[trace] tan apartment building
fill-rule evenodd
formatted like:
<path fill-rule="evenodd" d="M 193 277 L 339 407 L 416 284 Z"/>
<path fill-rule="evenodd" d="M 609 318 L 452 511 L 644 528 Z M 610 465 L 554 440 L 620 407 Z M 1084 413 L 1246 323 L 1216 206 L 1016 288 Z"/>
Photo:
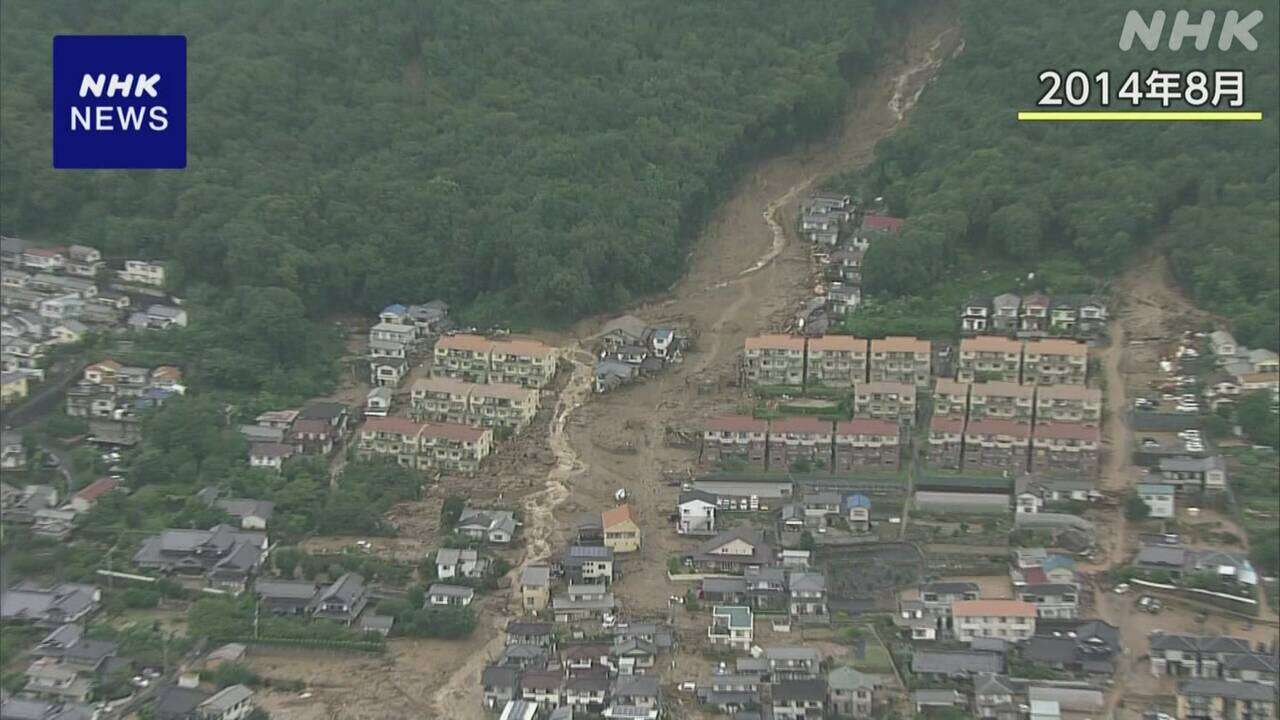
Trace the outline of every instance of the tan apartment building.
<path fill-rule="evenodd" d="M 860 469 L 877 468 L 896 470 L 900 467 L 900 425 L 894 421 L 871 419 L 854 419 L 836 423 L 834 433 L 834 451 L 833 468 L 838 474 Z"/>
<path fill-rule="evenodd" d="M 775 419 L 768 426 L 768 464 L 770 468 L 784 470 L 790 468 L 797 463 L 806 463 L 813 469 L 829 468 L 831 464 L 833 436 L 833 422 L 813 417 L 802 416 Z"/>
<path fill-rule="evenodd" d="M 935 415 L 931 418 L 926 459 L 931 466 L 948 469 L 958 470 L 961 466 L 965 427 L 965 417 L 950 417 Z"/>
<path fill-rule="evenodd" d="M 1002 381 L 973 383 L 970 388 L 969 415 L 970 419 L 992 419 L 1013 420 L 1030 423 L 1033 417 L 1035 388 Z"/>
<path fill-rule="evenodd" d="M 1026 472 L 1027 467 L 1031 436 L 1031 424 L 1009 420 L 981 419 L 969 421 L 965 426 L 963 465 L 966 469 L 1006 470 L 1012 473 Z"/>
<path fill-rule="evenodd" d="M 1192 720 L 1273 720 L 1280 717 L 1277 713 L 1278 699 L 1275 685 L 1263 682 L 1251 682 L 1212 678 L 1190 678 L 1179 681 L 1176 688 L 1177 706 L 1177 717 Z"/>
<path fill-rule="evenodd" d="M 806 341 L 803 337 L 780 334 L 769 334 L 748 338 L 744 343 L 743 374 L 746 381 L 753 384 L 774 385 L 802 385 L 804 381 Z"/>
<path fill-rule="evenodd" d="M 916 414 L 916 385 L 898 382 L 880 382 L 874 381 L 855 386 L 854 394 L 854 417 L 889 420 L 908 427 L 914 425 Z"/>
<path fill-rule="evenodd" d="M 482 462 L 492 451 L 492 430 L 450 423 L 417 422 L 406 418 L 392 417 L 371 417 L 360 429 L 357 441 L 357 454 L 364 459 L 379 457 L 391 458 L 401 465 L 422 470 L 430 469 L 471 473 L 478 470 Z"/>
<path fill-rule="evenodd" d="M 557 353 L 555 349 L 538 341 L 521 339 L 494 341 L 492 348 L 492 370 L 489 383 L 504 383 L 535 388 L 541 388 L 550 384 L 554 378 L 557 368 Z"/>
<path fill-rule="evenodd" d="M 1036 608 L 1034 604 L 1018 600 L 964 600 L 952 602 L 951 613 L 956 640 L 967 643 L 979 638 L 994 638 L 1014 642 L 1030 639 L 1034 635 L 1036 626 Z"/>
<path fill-rule="evenodd" d="M 437 341 L 433 351 L 433 375 L 444 376 L 471 382 L 487 382 L 491 368 L 492 350 L 492 343 L 489 339 L 476 335 L 459 334 L 443 336 Z"/>
<path fill-rule="evenodd" d="M 701 459 L 703 463 L 713 464 L 725 461 L 740 461 L 750 466 L 764 468 L 766 464 L 768 425 L 767 421 L 748 416 L 732 415 L 714 418 L 704 425 L 701 452 Z"/>
<path fill-rule="evenodd" d="M 447 377 L 436 377 L 415 381 L 411 390 L 412 413 L 415 418 L 485 427 L 504 428 L 519 432 L 537 415 L 540 394 L 535 389 L 506 383 L 479 384 L 466 382 Z"/>
<path fill-rule="evenodd" d="M 1029 385 L 1085 385 L 1087 381 L 1087 344 L 1081 341 L 1062 339 L 1029 340 L 1025 345 L 1023 367 L 1023 383 Z"/>
<path fill-rule="evenodd" d="M 969 392 L 970 388 L 969 383 L 939 377 L 936 381 L 933 396 L 933 415 L 963 419 L 967 416 Z"/>
<path fill-rule="evenodd" d="M 1055 469 L 1074 470 L 1087 475 L 1097 474 L 1099 467 L 1100 441 L 1099 426 L 1079 423 L 1036 423 L 1032 442 L 1032 471 L 1039 472 Z"/>
<path fill-rule="evenodd" d="M 1000 381 L 1016 384 L 1020 382 L 1023 347 L 1021 341 L 999 336 L 978 336 L 961 340 L 957 363 L 957 379 L 963 382 L 977 382 Z"/>
<path fill-rule="evenodd" d="M 1069 422 L 1091 424 L 1095 425 L 1101 423 L 1102 403 L 1101 390 L 1080 385 L 1042 385 L 1036 388 L 1036 422 Z"/>
<path fill-rule="evenodd" d="M 556 373 L 557 363 L 556 349 L 537 341 L 518 339 L 495 340 L 472 334 L 458 334 L 441 337 L 435 345 L 433 374 L 476 383 L 507 383 L 527 387 L 540 388 L 550 384 Z"/>
<path fill-rule="evenodd" d="M 843 335 L 827 335 L 809 339 L 807 345 L 806 374 L 806 384 L 833 387 L 849 387 L 865 381 L 868 367 L 868 343 L 866 339 Z"/>
<path fill-rule="evenodd" d="M 931 372 L 931 342 L 913 337 L 892 336 L 881 339 L 870 340 L 870 351 L 868 379 L 873 382 L 895 382 L 906 383 L 921 387 L 929 387 Z"/>

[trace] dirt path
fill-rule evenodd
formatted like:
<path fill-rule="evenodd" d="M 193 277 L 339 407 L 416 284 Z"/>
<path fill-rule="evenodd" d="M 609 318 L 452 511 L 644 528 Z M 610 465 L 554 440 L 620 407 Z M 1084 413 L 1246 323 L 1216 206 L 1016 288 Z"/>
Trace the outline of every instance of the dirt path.
<path fill-rule="evenodd" d="M 545 488 L 525 499 L 523 531 L 527 545 L 524 560 L 506 576 L 513 589 L 522 570 L 531 563 L 546 561 L 556 547 L 558 534 L 554 513 L 570 494 L 570 480 L 587 470 L 566 437 L 565 428 L 571 413 L 580 407 L 592 391 L 593 381 L 591 356 L 575 346 L 561 352 L 562 361 L 572 364 L 572 377 L 559 398 L 550 422 L 549 442 L 557 463 L 548 473 Z M 505 641 L 503 631 L 508 621 L 519 614 L 520 598 L 513 592 L 505 609 L 496 608 L 482 616 L 493 624 L 493 638 L 479 651 L 474 653 L 450 675 L 445 684 L 432 696 L 432 705 L 439 717 L 485 719 L 486 715 L 482 708 L 482 696 L 479 678 L 485 664 L 500 653 Z"/>

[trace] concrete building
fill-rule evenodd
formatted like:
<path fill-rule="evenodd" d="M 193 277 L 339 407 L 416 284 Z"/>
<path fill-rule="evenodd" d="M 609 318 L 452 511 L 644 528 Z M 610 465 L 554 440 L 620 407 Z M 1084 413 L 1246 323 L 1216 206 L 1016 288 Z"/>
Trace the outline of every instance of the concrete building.
<path fill-rule="evenodd" d="M 872 381 L 855 386 L 854 394 L 854 416 L 860 418 L 880 419 L 893 421 L 905 427 L 914 426 L 916 414 L 916 385 L 898 382 Z"/>
<path fill-rule="evenodd" d="M 746 381 L 753 384 L 774 385 L 803 385 L 805 376 L 805 366 L 806 344 L 805 338 L 789 335 L 773 334 L 748 338 L 745 343 L 743 361 L 743 375 Z"/>
<path fill-rule="evenodd" d="M 901 450 L 899 425 L 894 421 L 857 418 L 853 420 L 836 422 L 834 434 L 834 456 L 832 466 L 837 473 L 845 473 L 864 468 L 899 469 Z"/>
<path fill-rule="evenodd" d="M 1080 423 L 1097 425 L 1101 422 L 1102 408 L 1102 398 L 1100 389 L 1086 387 L 1082 385 L 1042 385 L 1036 388 L 1036 422 L 1057 422 Z"/>
<path fill-rule="evenodd" d="M 1021 377 L 1023 345 L 1020 341 L 998 336 L 978 336 L 961 340 L 957 363 L 957 379 L 963 382 L 984 382 L 999 381 L 1017 384 Z"/>
<path fill-rule="evenodd" d="M 1024 349 L 1023 372 L 1022 383 L 1030 385 L 1085 385 L 1087 380 L 1087 345 L 1081 341 L 1061 339 L 1028 340 Z"/>
<path fill-rule="evenodd" d="M 1028 423 L 1032 422 L 1035 406 L 1034 397 L 1035 387 L 1017 385 L 1017 382 L 993 381 L 989 382 L 975 382 L 970 386 L 969 415 L 971 420 L 989 419 L 1014 421 Z"/>
<path fill-rule="evenodd" d="M 951 612 L 956 639 L 966 643 L 978 638 L 996 638 L 1009 641 L 1027 640 L 1034 635 L 1036 627 L 1036 609 L 1033 604 L 1019 600 L 966 600 L 953 602 Z"/>
<path fill-rule="evenodd" d="M 707 422 L 703 429 L 701 459 L 703 463 L 710 464 L 729 462 L 740 462 L 752 467 L 764 468 L 766 464 L 769 421 L 739 415 L 717 417 Z"/>
<path fill-rule="evenodd" d="M 931 377 L 931 363 L 932 347 L 930 341 L 913 337 L 892 336 L 881 339 L 870 340 L 870 352 L 868 380 L 872 382 L 895 382 L 911 384 L 920 387 L 928 387 Z"/>
<path fill-rule="evenodd" d="M 806 368 L 806 384 L 811 386 L 850 387 L 865 381 L 868 367 L 868 341 L 864 338 L 841 335 L 827 335 L 808 339 L 807 347 Z"/>

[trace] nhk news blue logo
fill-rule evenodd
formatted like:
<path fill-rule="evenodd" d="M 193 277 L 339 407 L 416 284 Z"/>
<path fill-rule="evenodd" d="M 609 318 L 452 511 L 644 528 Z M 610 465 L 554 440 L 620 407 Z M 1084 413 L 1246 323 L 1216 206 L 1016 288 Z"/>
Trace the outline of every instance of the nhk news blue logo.
<path fill-rule="evenodd" d="M 186 168 L 186 37 L 177 35 L 60 35 L 53 38 L 53 164 L 54 168 L 103 169 L 133 169 Z"/>

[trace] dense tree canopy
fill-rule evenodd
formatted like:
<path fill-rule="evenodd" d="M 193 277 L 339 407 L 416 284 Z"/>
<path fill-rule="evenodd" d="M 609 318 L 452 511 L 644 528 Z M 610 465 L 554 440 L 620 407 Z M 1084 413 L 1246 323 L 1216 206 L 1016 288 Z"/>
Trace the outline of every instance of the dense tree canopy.
<path fill-rule="evenodd" d="M 560 320 L 601 309 L 668 285 L 680 271 L 689 239 L 746 160 L 831 127 L 847 88 L 845 77 L 862 72 L 876 20 L 873 0 L 816 0 L 801 10 L 776 2 L 699 3 L 611 0 L 590 3 L 400 0 L 363 5 L 337 2 L 170 3 L 157 0 L 117 3 L 56 0 L 40 3 L 5 3 L 0 10 L 0 55 L 6 74 L 0 90 L 0 223 L 7 235 L 99 245 L 109 256 L 140 255 L 175 259 L 179 285 L 247 286 L 279 295 L 283 315 L 300 303 L 310 315 L 438 296 L 471 307 L 477 321 Z M 186 33 L 189 45 L 189 164 L 182 172 L 60 172 L 49 169 L 50 36 L 66 33 Z M 250 369 L 212 359 L 211 367 L 228 385 L 247 384 Z M 271 352 L 286 356 L 306 349 L 280 340 Z"/>
<path fill-rule="evenodd" d="M 1032 270 L 1043 257 L 1070 257 L 1101 277 L 1121 268 L 1136 248 L 1156 241 L 1170 256 L 1176 276 L 1203 306 L 1230 318 L 1241 342 L 1275 349 L 1280 343 L 1280 146 L 1277 142 L 1278 35 L 1267 2 L 1193 2 L 1194 19 L 1204 9 L 1264 10 L 1269 17 L 1255 29 L 1258 51 L 1219 51 L 1215 41 L 1207 51 L 1117 50 L 1121 25 L 1128 8 L 1168 9 L 1157 0 L 1142 0 L 1121 5 L 1104 0 L 1063 3 L 1017 0 L 970 0 L 963 5 L 964 51 L 950 61 L 923 95 L 908 124 L 877 146 L 877 159 L 869 171 L 835 180 L 835 185 L 883 197 L 893 212 L 908 217 L 900 241 L 872 246 L 865 260 L 865 287 L 873 299 L 929 295 L 929 285 L 974 268 L 958 259 L 1013 260 Z M 1044 90 L 1037 79 L 1042 69 L 1112 71 L 1114 78 L 1155 67 L 1165 71 L 1244 69 L 1246 109 L 1263 111 L 1262 123 L 1018 123 L 1015 112 L 1032 109 Z"/>

